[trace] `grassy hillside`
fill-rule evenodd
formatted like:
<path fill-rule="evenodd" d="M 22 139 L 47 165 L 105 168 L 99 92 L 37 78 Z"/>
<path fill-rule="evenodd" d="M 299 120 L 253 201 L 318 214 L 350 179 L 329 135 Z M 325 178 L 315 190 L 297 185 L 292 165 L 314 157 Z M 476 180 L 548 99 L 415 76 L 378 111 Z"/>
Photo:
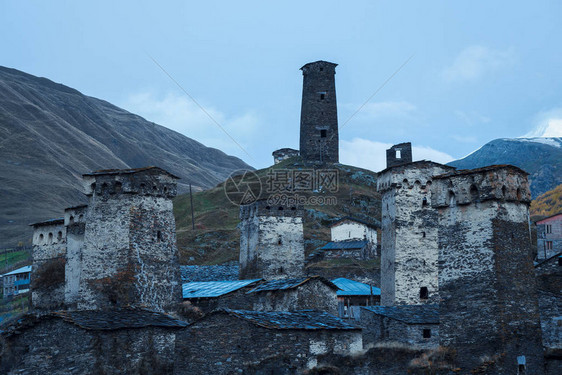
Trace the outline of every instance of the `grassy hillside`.
<path fill-rule="evenodd" d="M 181 264 L 218 264 L 239 259 L 239 232 L 237 228 L 239 221 L 239 207 L 228 200 L 224 192 L 222 183 L 213 188 L 192 194 L 195 216 L 195 231 L 192 226 L 189 194 L 175 197 L 174 204 L 180 260 Z M 304 233 L 307 254 L 330 239 L 329 225 L 335 218 L 347 215 L 358 217 L 375 223 L 379 223 L 381 213 L 380 196 L 376 191 L 376 173 L 355 167 L 338 164 L 333 166 L 339 173 L 339 187 L 337 193 L 318 192 L 303 195 L 316 195 L 335 196 L 337 200 L 336 205 L 312 206 L 305 206 Z M 292 158 L 269 168 L 256 171 L 265 188 L 268 171 L 283 169 L 306 169 L 299 158 Z M 263 198 L 268 193 L 262 193 Z"/>
<path fill-rule="evenodd" d="M 537 220 L 541 217 L 546 217 L 562 212 L 562 183 L 555 188 L 541 195 L 532 201 L 530 208 L 530 213 L 533 220 Z"/>

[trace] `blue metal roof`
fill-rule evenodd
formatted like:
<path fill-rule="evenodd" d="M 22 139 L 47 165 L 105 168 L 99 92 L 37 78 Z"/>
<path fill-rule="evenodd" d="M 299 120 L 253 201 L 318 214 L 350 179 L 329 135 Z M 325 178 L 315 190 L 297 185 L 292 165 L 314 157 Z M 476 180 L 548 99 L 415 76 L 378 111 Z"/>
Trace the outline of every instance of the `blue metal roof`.
<path fill-rule="evenodd" d="M 401 321 L 407 324 L 439 324 L 439 310 L 438 305 L 398 305 L 396 306 L 376 306 L 360 307 L 363 309 L 368 310 L 378 315 L 384 316 L 396 320 Z"/>
<path fill-rule="evenodd" d="M 261 292 L 266 291 L 275 291 L 295 288 L 311 280 L 317 279 L 334 289 L 338 289 L 338 287 L 328 280 L 322 277 L 318 276 L 313 276 L 309 277 L 292 278 L 272 280 L 264 282 L 248 292 L 247 293 Z"/>
<path fill-rule="evenodd" d="M 381 292 L 380 288 L 345 278 L 338 278 L 331 281 L 342 290 L 337 291 L 337 296 L 363 296 L 378 295 L 380 296 Z"/>
<path fill-rule="evenodd" d="M 354 249 L 361 249 L 367 245 L 369 241 L 363 240 L 348 240 L 346 241 L 332 241 L 327 243 L 327 244 L 320 248 L 320 249 L 325 250 L 331 250 Z"/>
<path fill-rule="evenodd" d="M 219 297 L 260 281 L 262 279 L 255 279 L 251 280 L 221 281 L 194 282 L 190 282 L 182 284 L 183 299 L 202 298 L 210 298 Z"/>
<path fill-rule="evenodd" d="M 230 315 L 250 322 L 258 326 L 270 329 L 292 329 L 315 330 L 356 330 L 361 328 L 348 323 L 348 322 L 322 311 L 308 310 L 304 310 L 288 312 L 269 312 L 259 311 L 237 310 L 223 309 L 225 310 L 218 310 L 214 313 L 226 313 Z"/>
<path fill-rule="evenodd" d="M 19 274 L 24 273 L 31 272 L 31 265 L 27 266 L 25 266 L 12 271 L 5 274 L 1 275 L 2 277 L 10 275 Z"/>

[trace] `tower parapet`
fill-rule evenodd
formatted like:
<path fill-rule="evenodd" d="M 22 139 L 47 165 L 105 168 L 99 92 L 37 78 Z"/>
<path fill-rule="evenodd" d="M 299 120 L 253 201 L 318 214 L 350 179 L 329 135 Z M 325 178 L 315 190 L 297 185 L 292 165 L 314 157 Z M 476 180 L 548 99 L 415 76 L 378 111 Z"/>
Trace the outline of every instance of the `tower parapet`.
<path fill-rule="evenodd" d="M 304 65 L 301 69 L 303 73 L 303 88 L 301 114 L 300 141 L 300 154 L 304 162 L 317 163 L 339 163 L 339 143 L 335 81 L 335 68 L 337 64 L 324 61 L 317 61 Z"/>
<path fill-rule="evenodd" d="M 287 277 L 297 277 L 304 276 L 304 252 L 303 219 L 304 210 L 302 206 L 271 205 L 265 200 L 259 200 L 251 204 L 240 206 L 240 279 L 254 278 L 275 279 Z"/>

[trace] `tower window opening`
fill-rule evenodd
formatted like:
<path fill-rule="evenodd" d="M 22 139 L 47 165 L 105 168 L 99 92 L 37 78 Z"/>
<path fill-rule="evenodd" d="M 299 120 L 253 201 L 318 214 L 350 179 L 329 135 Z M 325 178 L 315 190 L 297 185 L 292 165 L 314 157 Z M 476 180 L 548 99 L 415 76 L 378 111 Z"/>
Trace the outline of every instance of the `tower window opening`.
<path fill-rule="evenodd" d="M 428 289 L 427 287 L 421 287 L 420 290 L 420 299 L 427 299 L 429 298 L 429 294 Z"/>
<path fill-rule="evenodd" d="M 57 236 L 57 241 L 61 241 L 62 239 L 62 232 L 60 231 L 58 231 Z"/>
<path fill-rule="evenodd" d="M 283 243 L 282 238 L 280 235 L 278 238 L 278 245 L 282 245 Z"/>
<path fill-rule="evenodd" d="M 162 235 L 161 231 L 157 231 L 156 238 L 157 242 L 161 242 L 162 239 Z"/>
<path fill-rule="evenodd" d="M 423 338 L 431 338 L 431 329 L 423 329 L 423 334 L 422 332 Z"/>
<path fill-rule="evenodd" d="M 327 130 L 323 129 L 324 130 L 320 130 L 320 134 L 321 138 L 326 138 L 327 136 Z"/>
<path fill-rule="evenodd" d="M 323 100 L 325 99 L 325 94 L 323 93 L 320 94 L 320 99 Z"/>
<path fill-rule="evenodd" d="M 396 152 L 395 155 L 396 159 L 401 159 L 401 151 L 400 149 L 396 149 L 395 152 Z"/>
<path fill-rule="evenodd" d="M 422 207 L 424 207 L 428 205 L 428 202 L 426 197 L 424 197 L 422 201 Z"/>
<path fill-rule="evenodd" d="M 422 232 L 422 237 L 425 238 L 426 238 L 426 232 Z"/>

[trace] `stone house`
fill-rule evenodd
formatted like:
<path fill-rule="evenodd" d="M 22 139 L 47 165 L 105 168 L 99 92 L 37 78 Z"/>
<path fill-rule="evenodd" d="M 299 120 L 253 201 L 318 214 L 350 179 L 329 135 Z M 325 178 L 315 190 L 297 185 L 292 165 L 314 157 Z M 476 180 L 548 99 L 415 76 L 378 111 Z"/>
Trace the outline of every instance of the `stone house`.
<path fill-rule="evenodd" d="M 369 242 L 372 247 L 376 248 L 377 242 L 377 226 L 364 220 L 347 216 L 340 219 L 334 222 L 330 225 L 331 237 L 331 241 L 337 242 L 337 241 L 360 240 L 365 240 Z"/>
<path fill-rule="evenodd" d="M 439 309 L 437 305 L 404 305 L 400 306 L 375 306 L 361 307 L 361 313 L 360 322 L 363 329 L 363 335 L 364 345 L 372 344 L 382 342 L 398 342 L 426 349 L 436 348 L 439 344 Z"/>
<path fill-rule="evenodd" d="M 194 282 L 183 283 L 182 287 L 183 299 L 190 302 L 194 306 L 200 309 L 204 314 L 220 308 L 245 309 L 250 309 L 254 306 L 252 300 L 248 297 L 247 292 L 255 287 L 262 279 L 254 279 L 252 280 L 218 281 Z"/>
<path fill-rule="evenodd" d="M 4 274 L 0 276 L 2 280 L 3 294 L 3 298 L 6 298 L 20 294 L 28 292 L 30 287 L 30 277 L 32 266 L 25 266 Z"/>
<path fill-rule="evenodd" d="M 278 164 L 283 161 L 292 157 L 300 156 L 299 155 L 299 151 L 294 149 L 288 148 L 280 148 L 282 149 L 275 150 L 272 154 L 272 155 L 274 159 L 274 164 Z"/>
<path fill-rule="evenodd" d="M 338 316 L 342 318 L 350 318 L 359 320 L 361 311 L 360 307 L 365 306 L 380 305 L 380 298 L 381 290 L 374 286 L 352 280 L 345 278 L 339 278 L 331 280 L 340 290 L 337 291 L 338 307 Z"/>
<path fill-rule="evenodd" d="M 543 345 L 550 353 L 557 350 L 562 350 L 562 251 L 536 264 L 535 265 L 535 274 L 537 279 L 537 283 L 541 322 Z M 559 358 L 560 367 L 562 368 L 562 360 Z"/>
<path fill-rule="evenodd" d="M 555 254 L 562 252 L 562 213 L 559 213 L 543 219 L 536 222 L 537 234 L 537 259 L 540 260 L 548 259 Z"/>
<path fill-rule="evenodd" d="M 361 329 L 327 313 L 310 310 L 287 312 L 246 311 L 225 309 L 216 311 L 195 322 L 179 334 L 176 343 L 176 352 L 182 354 L 177 357 L 174 370 L 179 374 L 223 374 L 246 373 L 249 368 L 259 369 L 264 373 L 270 373 L 274 370 L 284 374 L 302 373 L 316 366 L 318 356 L 328 354 L 337 354 L 352 355 L 362 350 L 362 342 Z M 268 361 L 274 362 L 273 368 L 267 371 Z"/>
<path fill-rule="evenodd" d="M 312 276 L 306 277 L 274 280 L 263 282 L 253 289 L 247 292 L 248 297 L 253 299 L 253 310 L 262 311 L 289 311 L 309 309 L 324 311 L 334 315 L 338 315 L 338 302 L 336 292 L 340 289 L 328 280 L 319 276 Z"/>
<path fill-rule="evenodd" d="M 374 258 L 376 250 L 368 240 L 346 240 L 344 241 L 332 241 L 321 247 L 315 251 L 314 255 L 319 256 L 323 259 L 343 259 L 366 260 Z"/>

